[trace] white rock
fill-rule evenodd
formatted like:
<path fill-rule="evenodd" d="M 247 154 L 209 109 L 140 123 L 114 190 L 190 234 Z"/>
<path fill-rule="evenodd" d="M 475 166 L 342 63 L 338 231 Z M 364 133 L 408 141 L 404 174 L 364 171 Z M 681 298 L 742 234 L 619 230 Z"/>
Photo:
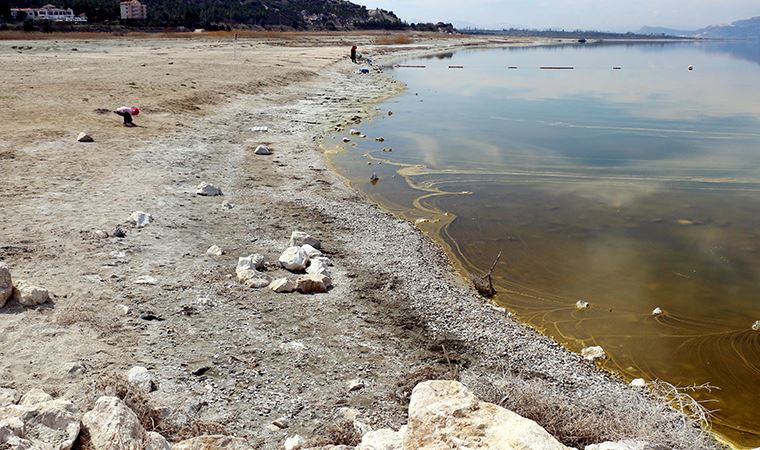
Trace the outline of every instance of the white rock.
<path fill-rule="evenodd" d="M 222 209 L 229 210 L 233 209 L 235 206 L 234 204 L 227 201 L 223 201 L 221 205 Z"/>
<path fill-rule="evenodd" d="M 294 435 L 286 439 L 284 443 L 284 450 L 299 450 L 303 448 L 306 443 L 306 440 L 302 436 L 298 435 Z"/>
<path fill-rule="evenodd" d="M 585 447 L 585 450 L 649 450 L 653 448 L 649 443 L 645 442 L 633 441 L 621 441 L 619 442 L 606 442 L 599 444 L 590 445 Z"/>
<path fill-rule="evenodd" d="M 351 141 L 349 138 L 345 137 L 341 139 L 343 140 L 342 141 L 345 143 L 347 143 Z"/>
<path fill-rule="evenodd" d="M 146 275 L 139 277 L 135 279 L 134 283 L 140 285 L 156 285 L 158 282 L 154 277 Z"/>
<path fill-rule="evenodd" d="M 578 300 L 576 303 L 576 307 L 578 310 L 587 309 L 591 306 L 590 305 L 587 301 L 582 300 Z"/>
<path fill-rule="evenodd" d="M 310 260 L 310 264 L 306 270 L 306 273 L 315 275 L 319 274 L 324 275 L 329 279 L 328 283 L 328 287 L 331 286 L 331 280 L 332 276 L 329 267 L 329 259 L 324 257 L 318 257 Z"/>
<path fill-rule="evenodd" d="M 120 304 L 116 306 L 117 312 L 118 312 L 123 315 L 125 315 L 129 314 L 130 310 L 131 309 L 127 306 L 122 304 Z"/>
<path fill-rule="evenodd" d="M 172 450 L 171 444 L 162 436 L 158 433 L 154 432 L 147 432 L 145 440 L 145 450 Z"/>
<path fill-rule="evenodd" d="M 196 194 L 200 196 L 223 196 L 222 189 L 217 186 L 204 182 L 203 182 L 198 185 L 196 190 Z"/>
<path fill-rule="evenodd" d="M 374 139 L 378 142 L 383 142 L 386 140 L 382 137 L 378 137 Z"/>
<path fill-rule="evenodd" d="M 331 285 L 331 281 L 329 277 L 321 274 L 308 274 L 308 275 L 299 277 L 296 282 L 298 292 L 305 294 L 326 293 Z"/>
<path fill-rule="evenodd" d="M 88 431 L 95 450 L 134 450 L 143 449 L 143 445 L 146 439 L 146 433 L 135 413 L 116 397 L 100 397 L 96 402 L 94 409 L 86 413 L 82 418 L 82 427 Z"/>
<path fill-rule="evenodd" d="M 221 256 L 225 253 L 224 252 L 221 248 L 216 245 L 212 245 L 212 246 L 208 248 L 206 253 L 211 256 Z"/>
<path fill-rule="evenodd" d="M 13 389 L 7 388 L 0 388 L 0 408 L 17 403 L 19 399 L 17 391 Z"/>
<path fill-rule="evenodd" d="M 347 388 L 348 392 L 352 392 L 360 390 L 364 388 L 365 386 L 364 382 L 359 379 L 353 379 L 355 380 L 350 380 L 347 384 Z"/>
<path fill-rule="evenodd" d="M 593 361 L 606 359 L 606 355 L 602 347 L 598 346 L 593 346 L 582 349 L 581 354 L 583 358 L 589 361 Z"/>
<path fill-rule="evenodd" d="M 257 155 L 270 155 L 272 154 L 271 149 L 270 149 L 265 145 L 258 145 L 255 150 L 254 153 Z"/>
<path fill-rule="evenodd" d="M 291 246 L 280 256 L 278 260 L 281 266 L 293 272 L 304 272 L 310 260 L 306 252 L 299 246 Z"/>
<path fill-rule="evenodd" d="M 630 382 L 630 386 L 640 388 L 646 387 L 647 384 L 645 380 L 641 378 L 636 378 Z"/>
<path fill-rule="evenodd" d="M 146 226 L 154 220 L 152 215 L 144 212 L 136 211 L 131 214 L 130 219 L 131 223 L 133 223 L 136 227 L 141 228 Z"/>
<path fill-rule="evenodd" d="M 277 293 L 290 293 L 295 292 L 297 287 L 295 282 L 286 278 L 282 278 L 272 281 L 268 287 L 273 291 Z"/>
<path fill-rule="evenodd" d="M 21 397 L 21 399 L 19 402 L 20 405 L 31 406 L 41 403 L 52 401 L 53 397 L 47 393 L 42 390 L 37 388 L 33 388 Z"/>
<path fill-rule="evenodd" d="M 80 142 L 86 143 L 90 143 L 94 142 L 94 139 L 88 134 L 84 132 L 80 132 L 77 138 L 77 141 Z"/>
<path fill-rule="evenodd" d="M 265 266 L 265 256 L 258 254 L 254 254 L 246 257 L 239 257 L 237 265 L 236 270 L 253 270 L 260 271 L 264 270 Z"/>
<path fill-rule="evenodd" d="M 455 381 L 428 381 L 418 384 L 413 390 L 409 406 L 408 423 L 403 439 L 403 449 L 442 449 L 449 448 L 569 450 L 535 422 L 496 405 L 480 401 L 462 384 Z"/>
<path fill-rule="evenodd" d="M 663 310 L 659 307 L 656 307 L 652 312 L 651 314 L 654 316 L 659 316 L 663 314 Z"/>
<path fill-rule="evenodd" d="M 13 285 L 10 270 L 4 262 L 0 262 L 0 307 L 1 309 L 12 296 L 13 292 Z"/>
<path fill-rule="evenodd" d="M 154 387 L 153 377 L 147 368 L 140 366 L 133 366 L 127 373 L 127 381 L 145 393 L 150 393 Z"/>
<path fill-rule="evenodd" d="M 357 136 L 361 135 L 361 132 L 355 129 L 351 129 L 349 133 L 351 134 L 349 135 L 353 135 Z"/>
<path fill-rule="evenodd" d="M 48 290 L 40 287 L 34 286 L 23 280 L 17 280 L 15 284 L 15 299 L 21 304 L 25 306 L 34 306 L 43 304 L 49 300 L 49 294 Z"/>
<path fill-rule="evenodd" d="M 70 450 L 80 432 L 80 425 L 78 412 L 75 406 L 69 401 L 58 399 L 23 405 L 11 405 L 0 409 L 0 443 L 11 444 L 10 449 L 59 450 Z"/>
<path fill-rule="evenodd" d="M 380 429 L 375 431 L 371 431 L 364 434 L 360 443 L 354 450 L 404 450 L 403 443 L 407 427 L 403 426 L 398 432 L 391 429 Z"/>
<path fill-rule="evenodd" d="M 305 245 L 309 245 L 316 249 L 321 249 L 321 242 L 315 238 L 304 232 L 298 231 L 294 231 L 291 235 L 290 242 L 290 246 L 300 247 Z"/>
<path fill-rule="evenodd" d="M 238 269 L 237 272 L 239 282 L 247 287 L 255 289 L 262 289 L 268 287 L 271 283 L 271 278 L 262 272 L 250 269 Z"/>
<path fill-rule="evenodd" d="M 314 258 L 319 257 L 323 255 L 322 252 L 312 246 L 308 244 L 305 244 L 300 247 L 308 254 L 309 258 Z"/>
<path fill-rule="evenodd" d="M 244 439 L 220 435 L 209 435 L 192 438 L 172 445 L 172 450 L 251 450 L 251 446 L 247 445 Z"/>
<path fill-rule="evenodd" d="M 751 328 L 755 331 L 760 331 L 760 319 L 753 324 Z"/>

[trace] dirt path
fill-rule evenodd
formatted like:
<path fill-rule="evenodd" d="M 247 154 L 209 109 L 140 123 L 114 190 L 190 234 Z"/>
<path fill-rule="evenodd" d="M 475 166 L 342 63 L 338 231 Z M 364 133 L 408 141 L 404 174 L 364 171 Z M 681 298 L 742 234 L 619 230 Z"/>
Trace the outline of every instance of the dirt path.
<path fill-rule="evenodd" d="M 332 41 L 320 45 L 249 41 L 232 48 L 227 42 L 166 40 L 71 43 L 0 42 L 1 84 L 12 87 L 0 95 L 10 106 L 0 110 L 2 185 L 0 192 L 0 256 L 16 276 L 51 289 L 54 303 L 30 310 L 11 303 L 0 311 L 0 387 L 43 388 L 86 406 L 97 393 L 92 387 L 105 373 L 122 374 L 136 363 L 150 368 L 159 386 L 150 396 L 172 424 L 183 425 L 199 419 L 221 423 L 231 432 L 248 437 L 253 447 L 276 448 L 289 435 L 317 436 L 348 407 L 358 409 L 362 420 L 375 428 L 404 424 L 408 391 L 421 378 L 458 376 L 479 386 L 510 377 L 545 386 L 548 396 L 594 427 L 598 420 L 619 421 L 566 444 L 588 443 L 597 438 L 643 438 L 665 442 L 699 439 L 694 430 L 684 431 L 674 413 L 488 306 L 454 274 L 440 250 L 408 223 L 393 218 L 350 191 L 327 167 L 318 147 L 319 136 L 334 125 L 371 114 L 375 103 L 401 87 L 381 74 L 357 75 Z M 244 288 L 234 277 L 237 257 L 264 253 L 272 276 L 286 275 L 274 266 L 294 229 L 319 237 L 334 266 L 334 289 L 325 295 L 305 296 Z M 128 103 L 141 104 L 145 112 L 137 129 L 122 128 L 110 109 Z M 156 221 L 141 230 L 125 225 L 131 212 L 150 212 Z M 221 186 L 225 197 L 197 197 L 194 190 L 201 180 Z M 119 223 L 129 232 L 125 238 L 97 238 L 95 230 L 111 231 Z M 261 142 L 272 146 L 273 156 L 255 156 L 252 150 Z M 91 132 L 97 142 L 83 145 L 74 140 L 79 131 Z M 288 417 L 292 425 L 284 431 L 271 426 L 274 418 Z M 348 393 L 349 380 L 362 379 L 365 388 Z M 212 244 L 226 251 L 220 258 L 205 255 Z M 141 275 L 156 278 L 155 286 L 134 283 Z M 256 126 L 270 127 L 266 134 L 251 131 Z M 163 320 L 142 320 L 146 312 Z M 571 433 L 567 425 L 556 433 Z"/>

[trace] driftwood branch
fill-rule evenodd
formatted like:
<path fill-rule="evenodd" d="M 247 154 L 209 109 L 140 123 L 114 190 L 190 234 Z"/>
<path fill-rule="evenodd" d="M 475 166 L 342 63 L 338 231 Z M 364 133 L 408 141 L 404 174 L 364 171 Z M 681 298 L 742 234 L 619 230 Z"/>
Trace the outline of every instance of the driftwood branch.
<path fill-rule="evenodd" d="M 495 269 L 503 253 L 500 251 L 486 274 L 481 277 L 473 274 L 471 274 L 471 279 L 475 288 L 483 297 L 492 298 L 497 293 L 493 285 L 492 276 Z"/>

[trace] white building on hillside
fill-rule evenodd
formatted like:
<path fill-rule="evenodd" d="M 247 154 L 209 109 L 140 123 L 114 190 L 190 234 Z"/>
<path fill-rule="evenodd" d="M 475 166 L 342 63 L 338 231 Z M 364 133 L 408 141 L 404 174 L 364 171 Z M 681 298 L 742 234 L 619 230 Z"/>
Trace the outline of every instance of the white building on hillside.
<path fill-rule="evenodd" d="M 147 18 L 147 6 L 143 4 L 138 0 L 132 0 L 128 1 L 123 1 L 120 3 L 121 19 L 124 20 L 143 20 Z"/>
<path fill-rule="evenodd" d="M 26 14 L 26 18 L 37 21 L 40 20 L 46 20 L 56 22 L 87 22 L 87 17 L 83 14 L 76 16 L 71 8 L 63 9 L 50 4 L 37 8 L 17 8 L 11 9 L 11 17 L 16 19 L 21 11 Z"/>

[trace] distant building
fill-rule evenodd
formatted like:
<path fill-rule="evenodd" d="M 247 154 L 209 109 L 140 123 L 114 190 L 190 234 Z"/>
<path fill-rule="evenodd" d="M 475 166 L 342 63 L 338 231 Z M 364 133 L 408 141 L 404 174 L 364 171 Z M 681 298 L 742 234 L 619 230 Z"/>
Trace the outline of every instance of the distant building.
<path fill-rule="evenodd" d="M 15 20 L 19 17 L 20 13 L 24 13 L 26 16 L 26 20 L 35 20 L 33 21 L 46 20 L 56 22 L 69 22 L 80 23 L 87 22 L 87 18 L 85 14 L 75 15 L 73 10 L 70 8 L 65 9 L 59 8 L 51 4 L 50 4 L 37 8 L 11 8 L 11 18 Z"/>
<path fill-rule="evenodd" d="M 147 6 L 143 4 L 137 0 L 132 0 L 128 1 L 123 1 L 120 3 L 121 19 L 124 20 L 142 20 L 147 19 Z"/>

